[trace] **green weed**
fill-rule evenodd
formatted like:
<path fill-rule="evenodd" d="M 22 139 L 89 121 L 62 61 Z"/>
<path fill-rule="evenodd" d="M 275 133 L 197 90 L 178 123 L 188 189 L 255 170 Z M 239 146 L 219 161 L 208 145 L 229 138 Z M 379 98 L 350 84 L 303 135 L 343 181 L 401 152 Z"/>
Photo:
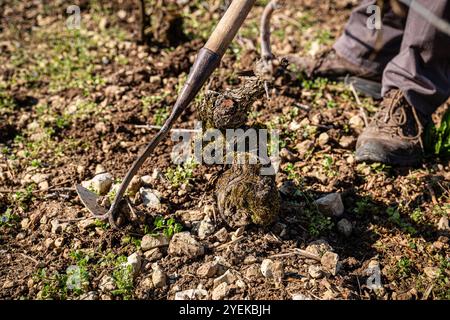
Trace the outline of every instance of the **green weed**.
<path fill-rule="evenodd" d="M 439 128 L 433 124 L 428 127 L 426 131 L 425 140 L 425 145 L 428 152 L 434 155 L 443 156 L 447 157 L 450 156 L 450 109 L 444 115 L 442 119 Z"/>
<path fill-rule="evenodd" d="M 152 232 L 153 234 L 157 234 L 161 232 L 168 238 L 171 238 L 174 234 L 179 232 L 183 229 L 181 224 L 176 222 L 174 218 L 171 218 L 173 217 L 167 219 L 161 216 L 157 216 L 154 221 L 154 228 Z"/>

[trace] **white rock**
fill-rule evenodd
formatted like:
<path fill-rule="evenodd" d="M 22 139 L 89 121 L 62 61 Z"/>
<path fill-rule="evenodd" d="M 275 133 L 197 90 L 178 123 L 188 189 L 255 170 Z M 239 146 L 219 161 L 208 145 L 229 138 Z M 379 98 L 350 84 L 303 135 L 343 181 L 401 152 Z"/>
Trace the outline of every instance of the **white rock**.
<path fill-rule="evenodd" d="M 339 264 L 339 257 L 336 253 L 332 252 L 327 252 L 322 256 L 321 261 L 321 263 L 325 270 L 329 272 L 333 275 L 335 275 L 338 273 L 340 265 Z"/>
<path fill-rule="evenodd" d="M 115 283 L 114 279 L 110 276 L 108 275 L 106 275 L 102 277 L 99 284 L 99 288 L 103 291 L 111 291 L 116 289 Z"/>
<path fill-rule="evenodd" d="M 87 181 L 82 181 L 81 183 L 82 187 L 87 188 L 85 189 L 90 189 L 92 184 L 92 181 L 90 180 L 85 180 Z"/>
<path fill-rule="evenodd" d="M 60 237 L 56 239 L 55 238 L 55 242 L 54 240 L 55 247 L 59 248 L 62 247 L 63 243 L 64 245 L 64 238 Z"/>
<path fill-rule="evenodd" d="M 141 248 L 143 251 L 147 251 L 152 249 L 166 246 L 169 244 L 169 240 L 163 235 L 152 236 L 150 235 L 146 235 L 142 238 L 141 243 Z"/>
<path fill-rule="evenodd" d="M 124 20 L 126 18 L 127 14 L 127 12 L 126 11 L 122 9 L 123 10 L 119 10 L 117 13 L 117 17 L 118 15 L 119 19 Z"/>
<path fill-rule="evenodd" d="M 251 279 L 254 278 L 258 278 L 262 275 L 261 273 L 261 269 L 257 264 L 253 264 L 255 265 L 252 265 L 247 269 L 245 275 L 247 276 L 245 277 Z"/>
<path fill-rule="evenodd" d="M 337 224 L 337 228 L 340 233 L 347 237 L 348 237 L 351 235 L 352 231 L 352 224 L 351 222 L 344 218 L 345 219 L 341 219 Z"/>
<path fill-rule="evenodd" d="M 219 268 L 219 264 L 218 263 L 213 261 L 214 262 L 207 262 L 201 265 L 197 270 L 196 274 L 201 278 L 210 278 L 214 276 L 218 273 Z"/>
<path fill-rule="evenodd" d="M 48 239 L 45 239 L 44 244 L 45 248 L 49 249 L 50 250 L 54 248 L 54 240 L 50 238 L 46 238 Z"/>
<path fill-rule="evenodd" d="M 341 196 L 339 193 L 333 193 L 319 199 L 315 201 L 316 204 L 321 212 L 328 215 L 338 217 L 342 215 L 344 211 L 344 207 Z"/>
<path fill-rule="evenodd" d="M 98 175 L 106 172 L 106 170 L 103 165 L 99 164 L 97 164 L 95 170 L 95 175 Z"/>
<path fill-rule="evenodd" d="M 446 216 L 442 216 L 438 223 L 438 230 L 449 231 L 450 231 L 449 222 L 448 217 Z"/>
<path fill-rule="evenodd" d="M 152 262 L 156 261 L 162 258 L 163 256 L 163 255 L 160 248 L 154 248 L 144 252 L 144 257 L 147 261 Z"/>
<path fill-rule="evenodd" d="M 314 142 L 310 140 L 306 140 L 302 142 L 298 144 L 297 144 L 295 148 L 296 148 L 300 157 L 303 158 L 307 153 L 311 151 L 314 146 Z"/>
<path fill-rule="evenodd" d="M 221 300 L 225 298 L 228 295 L 229 291 L 228 284 L 226 283 L 222 283 L 215 288 L 214 289 L 212 293 L 212 300 Z"/>
<path fill-rule="evenodd" d="M 124 266 L 131 266 L 133 274 L 135 275 L 140 272 L 142 261 L 141 257 L 136 253 L 134 253 L 128 257 L 126 263 L 124 263 Z"/>
<path fill-rule="evenodd" d="M 350 148 L 354 145 L 355 141 L 355 138 L 352 136 L 342 136 L 340 140 L 339 141 L 339 145 L 343 148 Z"/>
<path fill-rule="evenodd" d="M 103 173 L 95 176 L 91 181 L 91 186 L 95 192 L 101 195 L 106 195 L 109 191 L 113 183 L 113 178 L 111 174 L 109 173 Z"/>
<path fill-rule="evenodd" d="M 292 121 L 289 125 L 289 130 L 294 131 L 298 131 L 301 127 L 302 129 L 302 125 L 294 120 L 295 121 Z"/>
<path fill-rule="evenodd" d="M 25 218 L 21 220 L 21 228 L 25 230 L 27 230 L 30 226 L 30 220 L 29 218 Z"/>
<path fill-rule="evenodd" d="M 354 129 L 360 129 L 364 128 L 365 124 L 363 119 L 358 115 L 356 115 L 349 119 L 349 126 Z"/>
<path fill-rule="evenodd" d="M 309 297 L 307 297 L 307 296 L 300 293 L 296 293 L 298 294 L 294 294 L 292 297 L 292 300 L 313 300 Z"/>
<path fill-rule="evenodd" d="M 229 284 L 233 284 L 237 279 L 237 276 L 231 270 L 227 270 L 223 275 L 213 280 L 214 287 L 216 287 L 223 283 Z"/>
<path fill-rule="evenodd" d="M 204 217 L 206 218 L 202 220 L 198 228 L 198 235 L 200 239 L 204 239 L 215 232 L 215 227 L 210 218 L 208 217 Z"/>
<path fill-rule="evenodd" d="M 140 178 L 143 185 L 148 186 L 152 185 L 153 181 L 153 180 L 152 176 L 149 175 L 145 175 Z"/>
<path fill-rule="evenodd" d="M 32 122 L 27 125 L 27 129 L 31 131 L 33 131 L 39 129 L 40 127 L 39 123 L 36 121 L 34 121 Z"/>
<path fill-rule="evenodd" d="M 161 207 L 161 194 L 156 190 L 146 188 L 142 187 L 140 190 L 140 193 L 143 204 L 149 208 L 158 209 Z"/>
<path fill-rule="evenodd" d="M 196 240 L 191 236 L 189 232 L 181 232 L 175 234 L 170 241 L 168 250 L 169 254 L 177 256 L 182 256 L 184 255 L 190 257 L 188 258 L 193 258 L 204 254 L 204 247 Z"/>
<path fill-rule="evenodd" d="M 10 280 L 5 280 L 2 286 L 2 289 L 8 289 L 12 288 L 17 284 L 14 281 Z"/>
<path fill-rule="evenodd" d="M 306 248 L 305 250 L 319 257 L 322 257 L 324 253 L 325 253 L 328 251 L 332 251 L 332 247 L 324 240 L 318 240 L 311 242 Z"/>
<path fill-rule="evenodd" d="M 424 270 L 424 274 L 425 272 L 426 276 L 433 280 L 438 278 L 440 275 L 440 269 L 436 267 L 425 267 Z"/>
<path fill-rule="evenodd" d="M 238 279 L 235 284 L 236 284 L 236 286 L 242 289 L 246 289 L 247 287 L 246 283 L 243 280 L 239 279 Z"/>
<path fill-rule="evenodd" d="M 273 261 L 269 259 L 264 259 L 261 265 L 261 267 L 260 269 L 263 276 L 267 278 L 271 278 L 273 276 L 272 269 L 273 265 Z"/>
<path fill-rule="evenodd" d="M 218 241 L 222 242 L 226 242 L 228 239 L 228 232 L 226 228 L 224 227 L 222 228 L 214 234 Z"/>
<path fill-rule="evenodd" d="M 79 298 L 79 300 L 99 300 L 99 296 L 98 292 L 94 291 L 91 291 L 81 295 Z"/>
<path fill-rule="evenodd" d="M 82 230 L 86 230 L 91 228 L 93 229 L 96 225 L 96 220 L 94 219 L 85 219 L 78 222 L 78 227 Z"/>
<path fill-rule="evenodd" d="M 60 222 L 56 219 L 53 219 L 51 222 L 51 232 L 55 234 L 64 232 L 68 225 L 68 223 L 58 223 Z"/>
<path fill-rule="evenodd" d="M 48 181 L 42 181 L 44 182 L 40 182 L 38 185 L 39 190 L 44 191 L 48 190 L 49 189 L 49 185 Z"/>
<path fill-rule="evenodd" d="M 155 288 L 161 288 L 165 286 L 167 282 L 167 278 L 166 275 L 160 267 L 159 265 L 155 264 L 152 267 L 153 271 L 152 276 L 152 281 Z"/>
<path fill-rule="evenodd" d="M 46 174 L 38 173 L 32 176 L 31 175 L 31 179 L 34 183 L 39 184 L 47 180 L 50 177 Z"/>
<path fill-rule="evenodd" d="M 146 290 L 150 290 L 154 288 L 153 281 L 151 277 L 148 277 L 143 280 L 142 279 L 141 286 Z"/>
<path fill-rule="evenodd" d="M 319 134 L 318 140 L 317 140 L 319 145 L 322 147 L 326 146 L 328 143 L 330 138 L 328 134 L 326 132 Z"/>
<path fill-rule="evenodd" d="M 202 289 L 190 289 L 188 290 L 187 290 L 176 292 L 174 301 L 175 300 L 196 300 L 201 299 L 206 297 L 208 293 L 206 290 Z"/>

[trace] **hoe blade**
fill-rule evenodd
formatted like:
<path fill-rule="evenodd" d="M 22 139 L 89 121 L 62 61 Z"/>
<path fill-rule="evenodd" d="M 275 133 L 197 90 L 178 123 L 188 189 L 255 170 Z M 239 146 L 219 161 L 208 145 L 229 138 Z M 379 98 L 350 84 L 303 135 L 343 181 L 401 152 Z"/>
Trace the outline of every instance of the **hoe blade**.
<path fill-rule="evenodd" d="M 99 196 L 89 190 L 78 184 L 76 186 L 76 191 L 78 194 L 82 202 L 89 211 L 95 216 L 102 216 L 106 215 L 107 211 L 105 208 L 101 207 L 98 203 Z"/>

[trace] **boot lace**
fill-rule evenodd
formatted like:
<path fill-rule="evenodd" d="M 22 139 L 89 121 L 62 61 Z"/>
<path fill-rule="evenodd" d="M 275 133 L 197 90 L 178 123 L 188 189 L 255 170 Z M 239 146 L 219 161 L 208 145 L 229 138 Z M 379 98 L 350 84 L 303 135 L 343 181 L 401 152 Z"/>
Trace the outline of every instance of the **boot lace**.
<path fill-rule="evenodd" d="M 402 91 L 397 91 L 393 94 L 388 93 L 386 99 L 388 99 L 387 109 L 383 109 L 383 111 L 379 112 L 375 118 L 377 125 L 380 129 L 385 129 L 386 132 L 399 136 L 403 139 L 413 141 L 418 140 L 422 149 L 424 149 L 422 137 L 424 130 L 424 128 L 415 108 L 406 103 L 402 103 L 404 98 Z M 416 129 L 416 135 L 411 135 L 405 134 L 403 127 L 408 123 L 408 111 L 408 107 L 413 115 Z"/>

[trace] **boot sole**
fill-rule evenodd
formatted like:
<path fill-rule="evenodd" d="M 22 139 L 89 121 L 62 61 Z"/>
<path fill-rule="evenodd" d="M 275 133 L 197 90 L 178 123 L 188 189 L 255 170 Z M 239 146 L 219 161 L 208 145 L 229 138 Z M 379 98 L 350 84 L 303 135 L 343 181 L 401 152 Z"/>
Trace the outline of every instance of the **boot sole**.
<path fill-rule="evenodd" d="M 357 150 L 355 156 L 355 160 L 359 163 L 364 162 L 369 163 L 373 163 L 377 162 L 389 165 L 400 166 L 404 166 L 411 167 L 419 165 L 421 163 L 422 157 L 412 156 L 411 155 L 407 156 L 394 155 L 384 156 L 379 153 L 374 152 L 369 150 L 363 150 Z"/>

